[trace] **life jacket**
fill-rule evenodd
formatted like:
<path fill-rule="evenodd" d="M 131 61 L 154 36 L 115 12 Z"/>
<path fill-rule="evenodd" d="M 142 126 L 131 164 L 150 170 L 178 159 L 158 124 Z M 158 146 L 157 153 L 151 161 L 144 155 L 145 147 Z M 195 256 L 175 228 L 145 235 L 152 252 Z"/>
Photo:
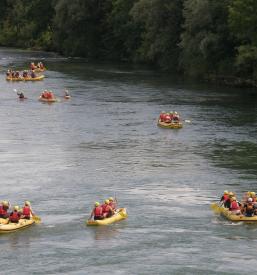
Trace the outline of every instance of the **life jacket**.
<path fill-rule="evenodd" d="M 171 118 L 170 115 L 166 114 L 164 118 L 164 122 L 168 123 L 171 122 Z"/>
<path fill-rule="evenodd" d="M 29 206 L 25 206 L 24 205 L 22 214 L 27 217 L 30 217 L 31 211 L 30 207 Z"/>
<path fill-rule="evenodd" d="M 4 208 L 1 204 L 0 209 L 0 215 L 7 215 L 7 210 L 5 209 Z"/>
<path fill-rule="evenodd" d="M 10 214 L 9 219 L 11 222 L 18 222 L 20 218 L 20 214 L 16 211 L 14 211 Z"/>
<path fill-rule="evenodd" d="M 238 203 L 236 202 L 238 201 L 233 201 L 230 206 L 230 210 L 233 210 L 231 211 L 235 210 L 239 210 L 240 208 Z"/>
<path fill-rule="evenodd" d="M 103 211 L 103 215 L 105 213 L 109 213 L 112 209 L 110 205 L 106 204 L 103 204 L 102 207 Z"/>
<path fill-rule="evenodd" d="M 229 198 L 228 194 L 224 194 L 223 197 L 223 201 L 226 202 Z"/>
<path fill-rule="evenodd" d="M 165 113 L 161 113 L 159 118 L 161 118 L 159 119 L 163 122 L 164 121 L 164 117 L 167 115 Z"/>
<path fill-rule="evenodd" d="M 103 210 L 101 206 L 97 206 L 96 208 L 95 206 L 94 212 L 94 216 L 98 217 L 102 216 L 103 212 Z"/>
<path fill-rule="evenodd" d="M 256 202 L 256 197 L 252 197 L 253 202 Z"/>

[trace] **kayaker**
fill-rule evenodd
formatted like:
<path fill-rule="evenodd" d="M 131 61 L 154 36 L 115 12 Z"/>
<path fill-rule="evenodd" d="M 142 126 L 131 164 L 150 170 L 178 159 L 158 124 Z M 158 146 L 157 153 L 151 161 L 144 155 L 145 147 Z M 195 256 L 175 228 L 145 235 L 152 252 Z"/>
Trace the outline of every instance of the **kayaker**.
<path fill-rule="evenodd" d="M 91 213 L 90 219 L 92 219 L 94 216 L 94 220 L 102 220 L 104 218 L 103 215 L 103 209 L 99 202 L 95 202 L 94 208 Z"/>
<path fill-rule="evenodd" d="M 223 193 L 223 194 L 220 200 L 220 203 L 225 204 L 225 203 L 229 198 L 228 192 L 229 193 L 226 189 Z"/>
<path fill-rule="evenodd" d="M 103 213 L 103 217 L 106 218 L 111 217 L 114 213 L 114 211 L 110 205 L 109 206 L 110 201 L 107 199 L 106 201 L 105 199 L 105 203 L 102 205 Z"/>
<path fill-rule="evenodd" d="M 34 214 L 33 214 L 30 202 L 29 201 L 25 201 L 24 206 L 22 210 L 22 218 L 27 219 L 31 219 Z"/>
<path fill-rule="evenodd" d="M 9 218 L 9 222 L 14 223 L 18 223 L 21 217 L 21 214 L 19 212 L 19 206 L 14 206 L 13 211 L 10 213 Z"/>
<path fill-rule="evenodd" d="M 0 206 L 0 218 L 1 218 L 5 219 L 9 217 L 8 211 L 9 207 L 9 202 L 7 201 L 2 201 L 1 205 Z"/>
<path fill-rule="evenodd" d="M 236 197 L 232 197 L 231 200 L 230 208 L 229 209 L 233 214 L 237 214 L 237 215 L 241 214 L 240 205 L 241 205 L 236 199 Z"/>
<path fill-rule="evenodd" d="M 244 215 L 248 217 L 252 217 L 254 215 L 255 211 L 254 205 L 252 201 L 252 198 L 248 198 L 248 199 L 247 203 L 245 203 L 242 211 Z"/>
<path fill-rule="evenodd" d="M 109 200 L 109 204 L 113 210 L 114 212 L 117 208 L 117 201 L 116 197 L 114 201 L 113 197 L 110 197 Z"/>

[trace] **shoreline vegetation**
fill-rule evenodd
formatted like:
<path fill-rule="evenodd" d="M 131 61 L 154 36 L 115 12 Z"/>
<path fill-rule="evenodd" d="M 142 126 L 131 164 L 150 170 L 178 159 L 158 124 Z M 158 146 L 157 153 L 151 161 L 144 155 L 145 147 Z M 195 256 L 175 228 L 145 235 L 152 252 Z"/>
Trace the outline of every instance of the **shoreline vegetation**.
<path fill-rule="evenodd" d="M 257 22 L 257 1 L 249 0 L 139 0 L 75 0 L 71 2 L 67 0 L 29 0 L 0 0 L 0 46 L 37 50 L 52 51 L 68 57 L 78 56 L 92 60 L 100 60 L 133 64 L 143 64 L 163 72 L 174 73 L 187 77 L 201 79 L 206 81 L 241 87 L 257 87 L 257 34 L 256 30 Z"/>

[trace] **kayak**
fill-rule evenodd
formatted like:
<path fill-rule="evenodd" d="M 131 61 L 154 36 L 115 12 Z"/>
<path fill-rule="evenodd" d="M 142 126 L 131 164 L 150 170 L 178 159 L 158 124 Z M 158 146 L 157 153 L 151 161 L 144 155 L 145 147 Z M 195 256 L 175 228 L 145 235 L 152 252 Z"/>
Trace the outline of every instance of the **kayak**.
<path fill-rule="evenodd" d="M 85 223 L 89 226 L 107 225 L 127 218 L 128 216 L 126 210 L 126 208 L 121 208 L 117 210 L 117 211 L 112 217 L 103 219 L 104 220 L 89 220 Z"/>
<path fill-rule="evenodd" d="M 51 103 L 57 102 L 59 100 L 56 98 L 52 98 L 46 99 L 48 98 L 43 98 L 41 95 L 38 100 L 42 102 Z"/>
<path fill-rule="evenodd" d="M 183 124 L 180 122 L 176 122 L 166 123 L 159 120 L 158 121 L 157 125 L 160 126 L 158 127 L 173 129 L 178 129 L 183 127 Z"/>
<path fill-rule="evenodd" d="M 211 205 L 211 207 L 215 213 L 219 213 L 222 216 L 231 221 L 236 222 L 242 221 L 245 222 L 257 222 L 257 216 L 248 217 L 242 214 L 238 215 L 232 213 L 229 209 L 224 207 L 225 206 L 220 206 L 216 203 L 215 203 Z"/>
<path fill-rule="evenodd" d="M 8 233 L 16 231 L 20 229 L 25 228 L 34 224 L 36 222 L 32 219 L 28 220 L 29 219 L 20 219 L 18 223 L 12 223 L 4 224 L 0 224 L 0 234 L 3 233 Z"/>
<path fill-rule="evenodd" d="M 38 76 L 34 78 L 29 77 L 23 78 L 25 77 L 14 78 L 10 77 L 6 77 L 6 80 L 11 81 L 37 81 L 42 80 L 44 79 L 44 75 L 39 75 L 41 76 Z"/>

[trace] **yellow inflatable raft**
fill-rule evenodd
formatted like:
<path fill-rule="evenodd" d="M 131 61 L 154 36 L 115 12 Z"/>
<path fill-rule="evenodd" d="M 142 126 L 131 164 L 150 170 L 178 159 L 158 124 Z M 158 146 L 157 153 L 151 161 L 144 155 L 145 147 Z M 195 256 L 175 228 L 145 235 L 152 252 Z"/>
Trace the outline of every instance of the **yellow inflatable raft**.
<path fill-rule="evenodd" d="M 20 219 L 18 223 L 12 223 L 4 224 L 0 224 L 0 233 L 8 233 L 16 231 L 20 229 L 25 228 L 34 224 L 36 222 L 32 219 L 28 220 L 29 219 Z"/>
<path fill-rule="evenodd" d="M 103 219 L 104 220 L 89 220 L 85 223 L 89 226 L 107 225 L 127 218 L 128 216 L 126 210 L 126 208 L 121 208 L 117 210 L 117 211 L 112 217 Z"/>
<path fill-rule="evenodd" d="M 219 214 L 226 218 L 227 219 L 234 222 L 244 221 L 245 222 L 257 222 L 257 216 L 248 217 L 242 214 L 238 215 L 232 213 L 229 209 L 222 206 L 220 206 L 216 203 L 212 203 L 214 204 L 211 204 L 211 207 L 214 212 Z"/>
<path fill-rule="evenodd" d="M 159 127 L 173 129 L 179 129 L 183 127 L 183 124 L 180 122 L 175 122 L 167 123 L 163 122 L 160 120 L 159 119 L 157 124 Z"/>
<path fill-rule="evenodd" d="M 53 103 L 58 101 L 58 99 L 56 98 L 50 98 L 52 99 L 48 98 L 50 99 L 45 98 L 44 99 L 41 95 L 38 100 L 42 102 L 49 103 Z"/>
<path fill-rule="evenodd" d="M 6 80 L 9 81 L 37 81 L 42 80 L 44 79 L 44 75 L 41 75 L 34 78 L 30 77 L 23 78 L 25 77 L 14 78 L 10 77 L 6 77 Z"/>

